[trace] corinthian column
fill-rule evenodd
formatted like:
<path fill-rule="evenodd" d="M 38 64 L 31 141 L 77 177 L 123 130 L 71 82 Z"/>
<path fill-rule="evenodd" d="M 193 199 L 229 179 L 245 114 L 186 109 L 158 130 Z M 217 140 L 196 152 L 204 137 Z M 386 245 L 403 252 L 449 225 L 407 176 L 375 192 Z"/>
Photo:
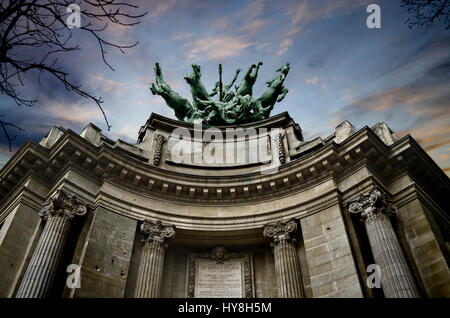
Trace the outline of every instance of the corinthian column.
<path fill-rule="evenodd" d="M 175 235 L 175 231 L 174 226 L 164 226 L 160 221 L 154 222 L 145 219 L 141 226 L 142 240 L 144 243 L 139 268 L 136 288 L 135 293 L 135 298 L 157 298 L 159 297 L 162 280 L 165 250 L 167 246 L 166 241 Z"/>
<path fill-rule="evenodd" d="M 301 277 L 299 262 L 296 249 L 294 244 L 295 238 L 290 237 L 296 232 L 297 226 L 295 220 L 290 220 L 286 223 L 280 222 L 274 225 L 267 225 L 264 229 L 263 233 L 265 237 L 271 239 L 271 246 L 273 247 L 275 266 L 279 295 L 282 298 L 302 298 Z"/>
<path fill-rule="evenodd" d="M 386 298 L 412 298 L 419 297 L 415 284 L 398 240 L 389 219 L 390 213 L 396 213 L 396 207 L 391 203 L 387 201 L 384 195 L 379 189 L 375 187 L 366 195 L 360 195 L 357 200 L 349 204 L 349 212 L 359 214 L 364 222 L 367 234 L 373 255 L 376 264 L 380 266 L 381 272 L 381 284 Z"/>
<path fill-rule="evenodd" d="M 42 233 L 35 249 L 16 295 L 17 298 L 43 298 L 47 297 L 53 282 L 67 238 L 69 232 L 71 220 L 76 216 L 81 216 L 86 214 L 87 208 L 85 204 L 81 204 L 75 196 L 69 196 L 61 190 L 57 190 L 44 204 L 44 206 L 38 213 L 46 222 Z"/>

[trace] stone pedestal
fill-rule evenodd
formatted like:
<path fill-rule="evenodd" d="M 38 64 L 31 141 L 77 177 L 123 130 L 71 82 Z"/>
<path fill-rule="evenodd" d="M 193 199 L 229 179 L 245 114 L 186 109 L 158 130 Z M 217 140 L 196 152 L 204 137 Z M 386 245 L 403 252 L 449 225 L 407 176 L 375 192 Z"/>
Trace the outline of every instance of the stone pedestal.
<path fill-rule="evenodd" d="M 55 276 L 66 241 L 69 232 L 71 220 L 76 216 L 81 216 L 87 213 L 86 205 L 79 203 L 75 196 L 70 197 L 61 190 L 58 190 L 44 205 L 39 214 L 46 222 L 45 226 L 35 249 L 16 295 L 17 298 L 43 298 L 47 297 Z"/>
<path fill-rule="evenodd" d="M 419 297 L 417 289 L 398 240 L 389 219 L 390 214 L 396 212 L 396 208 L 386 200 L 383 193 L 377 188 L 373 188 L 367 195 L 362 195 L 354 202 L 349 203 L 349 213 L 360 213 L 361 217 L 364 222 L 367 234 L 375 262 L 380 266 L 381 272 L 381 284 L 386 298 L 412 298 Z"/>
<path fill-rule="evenodd" d="M 137 298 L 158 298 L 160 293 L 164 263 L 165 248 L 167 247 L 166 241 L 175 235 L 175 231 L 173 226 L 163 226 L 160 221 L 156 222 L 145 220 L 141 226 L 141 230 L 144 244 L 141 257 L 138 274 L 135 296 Z"/>
<path fill-rule="evenodd" d="M 264 229 L 264 236 L 272 240 L 271 244 L 273 248 L 276 275 L 277 279 L 279 294 L 281 298 L 302 298 L 301 275 L 299 263 L 296 249 L 294 244 L 295 239 L 290 236 L 296 232 L 297 225 L 293 219 L 285 223 L 279 222 L 274 225 L 267 225 Z"/>

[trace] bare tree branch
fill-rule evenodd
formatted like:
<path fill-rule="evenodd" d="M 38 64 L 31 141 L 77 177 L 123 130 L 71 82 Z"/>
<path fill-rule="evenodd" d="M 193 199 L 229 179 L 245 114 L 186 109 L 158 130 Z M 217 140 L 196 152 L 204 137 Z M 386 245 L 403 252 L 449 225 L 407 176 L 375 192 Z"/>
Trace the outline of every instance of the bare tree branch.
<path fill-rule="evenodd" d="M 139 23 L 141 18 L 148 12 L 133 13 L 140 8 L 136 5 L 115 0 L 79 0 L 75 2 L 71 0 L 1 0 L 0 5 L 0 93 L 8 96 L 18 105 L 33 106 L 39 99 L 24 96 L 24 85 L 23 76 L 37 74 L 39 86 L 41 74 L 49 74 L 63 85 L 66 89 L 94 102 L 102 113 L 108 129 L 112 128 L 101 105 L 103 103 L 102 99 L 86 90 L 78 83 L 74 83 L 68 74 L 60 64 L 58 57 L 65 53 L 80 50 L 79 46 L 72 39 L 72 32 L 82 32 L 90 35 L 97 41 L 103 61 L 111 70 L 115 70 L 106 58 L 107 49 L 112 48 L 124 53 L 126 49 L 135 47 L 138 43 L 120 44 L 109 41 L 105 36 L 112 25 L 117 25 L 123 27 L 131 27 Z M 69 15 L 66 8 L 75 3 L 80 7 L 80 13 L 83 24 L 78 28 L 70 29 L 65 22 Z M 24 130 L 12 123 L 1 121 L 0 124 L 3 134 L 7 139 L 11 150 L 11 139 L 7 128 L 13 128 L 20 131 Z"/>
<path fill-rule="evenodd" d="M 407 8 L 410 17 L 407 18 L 406 23 L 409 28 L 429 28 L 437 21 L 442 21 L 444 24 L 446 29 L 450 31 L 450 2 L 447 0 L 402 0 L 401 6 Z"/>
<path fill-rule="evenodd" d="M 7 139 L 9 146 L 9 150 L 12 151 L 12 141 L 18 136 L 16 135 L 12 137 L 11 137 L 8 131 L 8 127 L 14 128 L 20 131 L 25 131 L 24 129 L 12 123 L 8 122 L 6 122 L 0 119 L 0 126 L 4 135 Z M 3 117 L 5 115 L 0 115 L 0 117 Z"/>

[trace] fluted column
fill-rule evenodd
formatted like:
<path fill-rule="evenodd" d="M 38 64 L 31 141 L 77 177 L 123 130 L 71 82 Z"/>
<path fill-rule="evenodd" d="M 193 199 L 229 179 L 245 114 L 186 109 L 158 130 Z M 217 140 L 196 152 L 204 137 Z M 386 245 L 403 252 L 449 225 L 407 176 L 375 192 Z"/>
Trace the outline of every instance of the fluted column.
<path fill-rule="evenodd" d="M 135 293 L 135 298 L 158 298 L 160 293 L 164 263 L 165 248 L 167 247 L 166 241 L 175 235 L 175 231 L 174 226 L 164 226 L 160 221 L 154 222 L 145 219 L 141 226 L 142 240 L 144 243 L 139 268 L 136 288 Z"/>
<path fill-rule="evenodd" d="M 303 297 L 302 292 L 301 275 L 298 257 L 295 245 L 294 246 L 295 238 L 290 237 L 296 232 L 297 226 L 295 220 L 290 220 L 286 223 L 280 222 L 274 225 L 267 225 L 264 229 L 263 233 L 265 237 L 271 239 L 271 244 L 273 248 L 275 266 L 279 295 L 282 298 L 299 298 Z"/>
<path fill-rule="evenodd" d="M 44 203 L 44 207 L 40 210 L 39 214 L 46 222 L 42 233 L 35 249 L 16 295 L 17 298 L 43 298 L 47 297 L 51 288 L 69 232 L 71 220 L 76 216 L 81 216 L 87 213 L 87 208 L 85 204 L 81 204 L 74 196 L 69 196 L 59 189 Z"/>
<path fill-rule="evenodd" d="M 379 189 L 375 187 L 366 195 L 360 195 L 357 200 L 349 204 L 349 212 L 360 214 L 364 223 L 375 262 L 380 266 L 381 274 L 380 281 L 386 298 L 414 298 L 419 297 L 419 295 L 401 247 L 394 230 L 390 222 L 389 217 L 392 213 L 396 213 L 396 207 L 391 203 L 387 201 L 384 195 Z"/>

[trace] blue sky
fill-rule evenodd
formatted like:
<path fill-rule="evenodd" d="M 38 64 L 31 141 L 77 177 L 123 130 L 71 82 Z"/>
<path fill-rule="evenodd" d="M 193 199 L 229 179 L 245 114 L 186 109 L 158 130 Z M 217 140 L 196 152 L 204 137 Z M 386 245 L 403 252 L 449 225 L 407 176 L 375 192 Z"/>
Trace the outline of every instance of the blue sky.
<path fill-rule="evenodd" d="M 190 90 L 182 75 L 191 71 L 191 63 L 201 64 L 203 84 L 211 90 L 218 78 L 218 63 L 223 63 L 225 83 L 231 80 L 237 67 L 245 72 L 250 65 L 259 61 L 263 62 L 253 93 L 258 97 L 265 89 L 265 82 L 273 78 L 278 67 L 290 61 L 291 69 L 284 85 L 290 90 L 283 102 L 276 104 L 272 114 L 287 111 L 302 128 L 306 139 L 328 136 L 341 121 L 348 120 L 358 129 L 384 120 L 400 137 L 410 133 L 448 175 L 450 171 L 450 32 L 438 23 L 428 30 L 409 29 L 405 24 L 408 12 L 400 6 L 400 1 L 313 0 L 299 1 L 272 1 L 259 0 L 241 1 L 167 0 L 163 1 L 135 1 L 148 13 L 139 24 L 131 28 L 113 26 L 105 34 L 107 38 L 123 44 L 140 41 L 135 48 L 127 50 L 124 54 L 109 48 L 107 58 L 116 70 L 110 71 L 102 62 L 96 42 L 73 29 L 73 40 L 80 44 L 82 50 L 63 57 L 61 63 L 69 72 L 71 78 L 104 100 L 104 108 L 112 127 L 109 132 L 95 104 L 67 91 L 58 83 L 44 76 L 40 86 L 30 85 L 25 89 L 30 95 L 39 95 L 39 102 L 33 107 L 18 107 L 5 96 L 0 96 L 0 113 L 26 130 L 20 133 L 14 143 L 14 152 L 28 139 L 38 141 L 54 124 L 79 132 L 90 122 L 103 129 L 103 133 L 114 139 L 119 138 L 132 143 L 136 141 L 138 131 L 152 112 L 174 118 L 173 112 L 159 96 L 153 96 L 148 89 L 150 83 L 154 81 L 153 67 L 155 62 L 160 62 L 166 81 L 181 95 L 191 100 Z M 381 6 L 381 29 L 369 29 L 366 25 L 367 13 L 366 8 L 371 2 Z M 0 136 L 0 167 L 12 155 L 3 136 Z"/>

